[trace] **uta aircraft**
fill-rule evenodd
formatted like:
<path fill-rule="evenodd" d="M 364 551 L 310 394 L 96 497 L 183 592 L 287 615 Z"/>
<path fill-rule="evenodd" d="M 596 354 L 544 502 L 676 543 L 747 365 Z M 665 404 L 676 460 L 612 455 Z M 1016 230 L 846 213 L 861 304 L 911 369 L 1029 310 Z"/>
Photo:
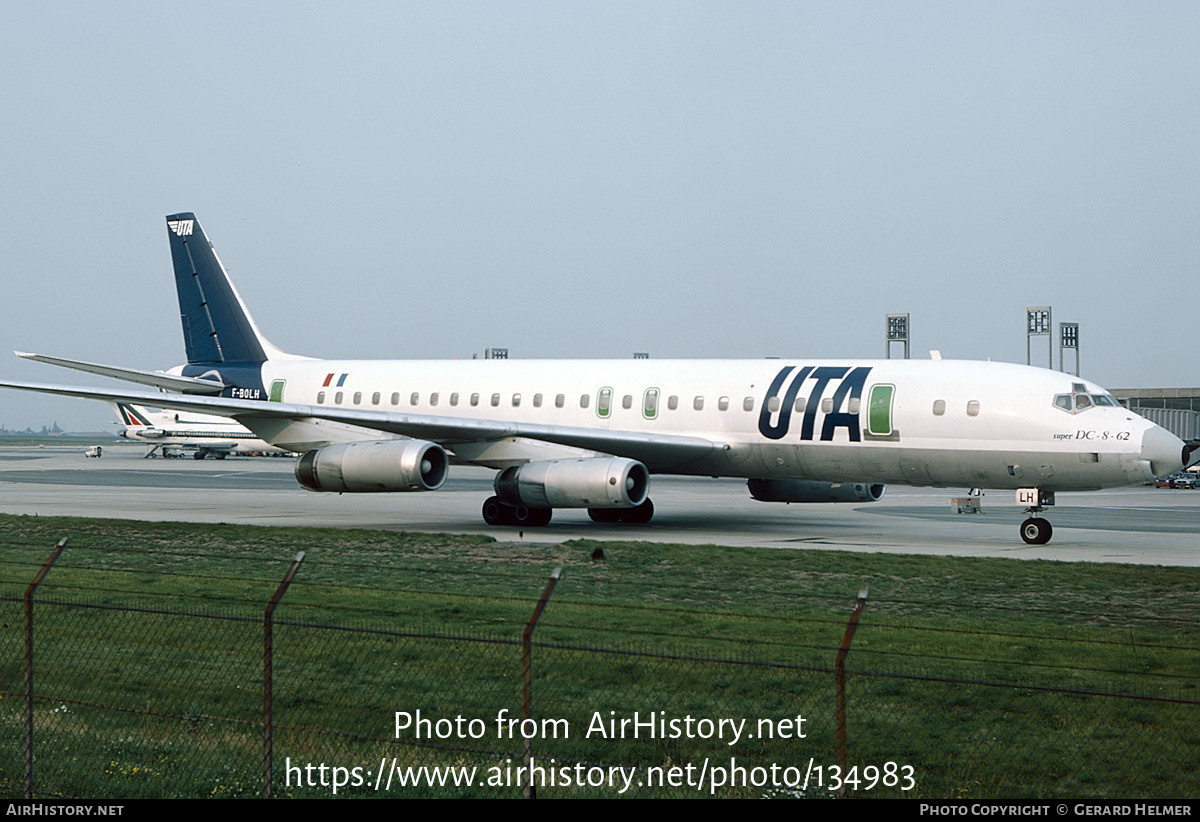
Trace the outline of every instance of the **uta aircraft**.
<path fill-rule="evenodd" d="M 322 360 L 285 353 L 262 336 L 192 212 L 166 217 L 188 362 L 166 373 L 29 355 L 38 359 L 153 386 L 165 393 L 0 381 L 4 387 L 227 416 L 277 447 L 301 453 L 294 474 L 306 489 L 343 493 L 436 491 L 455 462 L 496 468 L 494 494 L 482 503 L 483 520 L 492 525 L 547 525 L 555 508 L 585 508 L 597 522 L 649 522 L 654 510 L 649 494 L 653 474 L 746 478 L 752 497 L 767 502 L 869 502 L 881 499 L 886 484 L 1011 490 L 1030 515 L 1019 528 L 1025 543 L 1045 544 L 1053 531 L 1041 512 L 1054 503 L 1055 493 L 1138 484 L 1179 471 L 1189 460 L 1188 446 L 1169 432 L 1124 408 L 1102 386 L 1061 372 L 993 361 L 768 359 L 760 360 Z"/>

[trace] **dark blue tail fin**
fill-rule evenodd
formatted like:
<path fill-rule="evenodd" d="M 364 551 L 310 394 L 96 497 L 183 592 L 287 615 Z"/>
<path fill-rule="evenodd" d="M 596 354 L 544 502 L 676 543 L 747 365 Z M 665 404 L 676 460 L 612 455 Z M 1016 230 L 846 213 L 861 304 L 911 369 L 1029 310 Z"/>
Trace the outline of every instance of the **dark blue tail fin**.
<path fill-rule="evenodd" d="M 246 363 L 260 363 L 280 352 L 261 336 L 193 213 L 181 213 L 166 217 L 175 275 L 188 363 L 199 365 Z"/>

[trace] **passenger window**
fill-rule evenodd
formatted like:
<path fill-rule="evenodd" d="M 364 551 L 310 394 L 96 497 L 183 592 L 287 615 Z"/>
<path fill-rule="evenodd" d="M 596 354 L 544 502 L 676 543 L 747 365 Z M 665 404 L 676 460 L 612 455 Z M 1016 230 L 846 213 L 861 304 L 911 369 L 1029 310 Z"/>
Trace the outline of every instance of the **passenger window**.
<path fill-rule="evenodd" d="M 521 394 L 517 393 L 513 394 L 511 402 L 512 407 L 519 407 L 521 402 Z"/>
<path fill-rule="evenodd" d="M 556 394 L 555 401 L 555 408 L 563 408 L 565 404 L 565 395 L 561 394 Z"/>
<path fill-rule="evenodd" d="M 861 406 L 861 400 L 857 397 L 851 397 L 848 401 L 848 413 L 856 415 L 860 412 Z"/>
<path fill-rule="evenodd" d="M 534 395 L 533 402 L 534 407 L 539 408 L 542 406 L 543 395 L 539 393 Z"/>
<path fill-rule="evenodd" d="M 768 399 L 767 408 L 770 413 L 777 413 L 781 407 L 781 401 L 779 397 L 774 395 Z"/>
<path fill-rule="evenodd" d="M 754 398 L 747 396 L 743 402 L 743 407 L 744 411 L 751 412 L 754 410 Z"/>
<path fill-rule="evenodd" d="M 678 395 L 670 395 L 668 399 L 668 409 L 673 411 L 678 409 Z"/>
<path fill-rule="evenodd" d="M 410 405 L 414 406 L 418 405 L 419 401 L 419 392 L 413 392 L 410 396 Z"/>
<path fill-rule="evenodd" d="M 832 414 L 834 410 L 832 397 L 824 397 L 821 402 L 821 409 L 824 414 Z"/>
<path fill-rule="evenodd" d="M 589 407 L 590 399 L 590 395 L 586 394 L 582 394 L 580 398 L 580 408 L 585 409 Z"/>
<path fill-rule="evenodd" d="M 473 407 L 478 406 L 480 398 L 480 395 L 477 393 L 472 393 L 470 399 L 470 405 Z"/>
<path fill-rule="evenodd" d="M 623 396 L 622 403 L 622 407 L 627 410 L 632 407 L 632 395 L 627 394 Z"/>
<path fill-rule="evenodd" d="M 491 397 L 491 405 L 494 407 L 498 407 L 500 403 L 500 393 L 493 393 Z"/>
<path fill-rule="evenodd" d="M 439 397 L 439 392 L 433 392 L 430 396 L 430 405 L 434 406 L 438 405 Z"/>
<path fill-rule="evenodd" d="M 693 404 L 694 410 L 698 411 L 702 411 L 704 407 L 704 400 L 703 396 L 695 396 Z"/>
<path fill-rule="evenodd" d="M 372 396 L 372 404 L 376 406 L 380 404 L 381 396 L 380 392 L 374 392 Z"/>
<path fill-rule="evenodd" d="M 362 396 L 362 392 L 355 392 L 353 395 L 353 404 L 358 406 L 361 402 Z"/>
<path fill-rule="evenodd" d="M 967 405 L 967 414 L 970 416 L 978 416 L 980 412 L 980 405 L 979 401 L 969 401 Z"/>
<path fill-rule="evenodd" d="M 794 409 L 796 413 L 803 413 L 806 411 L 807 403 L 807 398 L 803 397 L 798 397 L 795 402 Z"/>
<path fill-rule="evenodd" d="M 729 404 L 729 398 L 726 396 L 721 396 L 718 401 L 718 407 L 720 411 L 724 411 L 728 410 Z"/>
<path fill-rule="evenodd" d="M 459 393 L 455 392 L 450 395 L 450 406 L 457 406 L 459 399 Z"/>
<path fill-rule="evenodd" d="M 934 415 L 941 416 L 945 414 L 946 404 L 945 400 L 939 399 L 934 401 L 932 410 Z"/>
<path fill-rule="evenodd" d="M 334 405 L 341 405 L 343 401 L 343 391 L 339 391 L 335 393 L 334 400 Z"/>
<path fill-rule="evenodd" d="M 324 404 L 325 400 L 325 391 L 320 391 L 317 395 L 317 404 Z"/>
<path fill-rule="evenodd" d="M 399 404 L 400 400 L 400 395 L 397 391 L 391 394 L 390 402 L 391 400 L 391 405 L 395 406 Z"/>

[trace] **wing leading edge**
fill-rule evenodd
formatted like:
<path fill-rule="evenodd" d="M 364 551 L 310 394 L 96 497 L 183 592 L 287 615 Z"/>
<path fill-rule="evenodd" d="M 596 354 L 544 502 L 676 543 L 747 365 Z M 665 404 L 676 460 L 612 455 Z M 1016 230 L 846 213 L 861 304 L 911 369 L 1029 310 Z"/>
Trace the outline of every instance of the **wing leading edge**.
<path fill-rule="evenodd" d="M 271 443 L 290 450 L 303 451 L 337 441 L 367 438 L 368 432 L 381 432 L 397 436 L 428 440 L 454 450 L 454 446 L 521 438 L 643 461 L 652 472 L 699 461 L 711 455 L 722 444 L 699 437 L 591 429 L 578 427 L 395 413 L 217 397 L 186 396 L 146 391 L 100 389 L 91 387 L 0 381 L 1 387 L 111 402 L 133 403 L 231 417 Z M 361 434 L 331 431 L 322 422 L 359 430 Z M 294 426 L 296 441 L 281 439 L 289 426 Z"/>

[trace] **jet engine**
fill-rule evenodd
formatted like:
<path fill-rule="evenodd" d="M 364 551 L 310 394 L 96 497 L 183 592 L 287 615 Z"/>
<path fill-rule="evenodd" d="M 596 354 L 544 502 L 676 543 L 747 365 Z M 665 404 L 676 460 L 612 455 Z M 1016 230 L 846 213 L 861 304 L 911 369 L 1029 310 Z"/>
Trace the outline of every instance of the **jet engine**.
<path fill-rule="evenodd" d="M 885 486 L 881 484 L 850 482 L 837 483 L 803 480 L 781 479 L 750 479 L 747 484 L 753 498 L 759 501 L 797 503 L 828 502 L 876 502 L 884 496 Z"/>
<path fill-rule="evenodd" d="M 443 484 L 448 471 L 448 456 L 441 446 L 431 442 L 418 440 L 383 440 L 344 443 L 326 446 L 303 454 L 296 463 L 295 474 L 299 483 L 310 490 L 338 492 L 402 492 L 435 490 Z"/>
<path fill-rule="evenodd" d="M 496 495 L 506 503 L 538 509 L 552 508 L 630 508 L 639 506 L 646 500 L 650 474 L 642 463 L 621 457 L 604 457 L 533 462 L 505 469 L 496 478 L 494 485 Z"/>

